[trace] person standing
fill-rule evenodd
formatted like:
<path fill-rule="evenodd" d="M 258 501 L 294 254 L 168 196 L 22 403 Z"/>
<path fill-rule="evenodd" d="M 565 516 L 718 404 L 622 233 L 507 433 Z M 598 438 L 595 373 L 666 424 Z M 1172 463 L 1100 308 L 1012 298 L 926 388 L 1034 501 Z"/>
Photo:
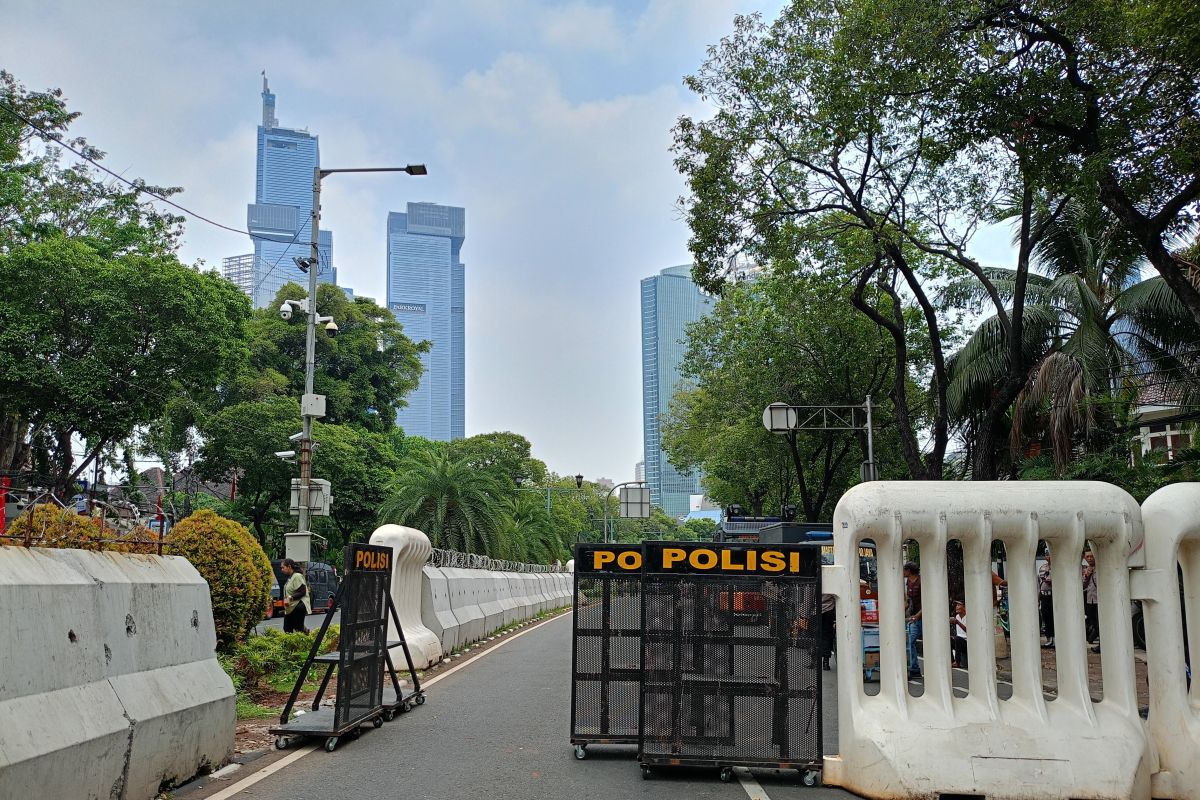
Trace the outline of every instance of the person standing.
<path fill-rule="evenodd" d="M 1084 599 L 1086 638 L 1088 642 L 1099 645 L 1098 594 L 1098 586 L 1095 563 L 1095 556 L 1090 547 L 1084 554 L 1084 560 L 1082 576 Z"/>
<path fill-rule="evenodd" d="M 298 632 L 308 633 L 304 623 L 306 615 L 311 614 L 311 601 L 306 580 L 299 564 L 291 559 L 284 559 L 281 565 L 281 570 L 287 578 L 283 591 L 283 595 L 285 599 L 285 611 L 283 629 L 285 633 Z"/>
<path fill-rule="evenodd" d="M 1054 612 L 1052 586 L 1051 555 L 1047 553 L 1045 562 L 1038 569 L 1039 608 L 1041 613 L 1042 628 L 1047 641 L 1041 647 L 1050 648 L 1055 648 Z"/>
<path fill-rule="evenodd" d="M 921 671 L 917 656 L 917 641 L 922 635 L 922 612 L 919 567 L 915 562 L 910 561 L 905 563 L 903 570 L 906 586 L 906 625 L 908 660 L 908 676 L 910 680 L 921 677 Z"/>
<path fill-rule="evenodd" d="M 966 668 L 968 664 L 967 631 L 965 602 L 961 600 L 955 600 L 955 614 L 950 620 L 952 628 L 952 650 L 953 666 Z"/>

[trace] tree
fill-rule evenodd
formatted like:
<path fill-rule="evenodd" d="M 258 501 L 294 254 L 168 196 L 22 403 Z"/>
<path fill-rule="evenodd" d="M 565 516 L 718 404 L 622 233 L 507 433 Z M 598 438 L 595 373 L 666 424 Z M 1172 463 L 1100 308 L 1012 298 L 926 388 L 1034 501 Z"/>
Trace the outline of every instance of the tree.
<path fill-rule="evenodd" d="M 10 74 L 0 70 L 0 256 L 30 245 L 64 239 L 85 245 L 101 260 L 127 256 L 164 257 L 173 252 L 181 231 L 182 218 L 159 211 L 141 196 L 142 189 L 165 197 L 177 193 L 180 189 L 149 186 L 135 179 L 133 188 L 105 179 L 89 165 L 64 166 L 62 150 L 55 142 L 64 141 L 93 160 L 100 161 L 105 155 L 79 137 L 67 139 L 69 127 L 79 115 L 67 109 L 60 90 L 29 92 Z M 61 432 L 35 425 L 18 407 L 0 397 L 0 470 L 19 471 L 31 460 L 51 471 L 49 448 L 63 451 Z M 32 313 L 48 311 L 36 304 L 28 309 Z"/>
<path fill-rule="evenodd" d="M 327 397 L 325 423 L 350 424 L 367 431 L 386 432 L 394 429 L 397 411 L 404 405 L 403 397 L 416 388 L 421 374 L 420 354 L 429 350 L 429 342 L 413 343 L 391 313 L 366 297 L 349 300 L 341 289 L 328 283 L 318 285 L 317 313 L 333 317 L 339 328 L 335 338 L 318 326 L 314 391 Z M 257 310 L 247 328 L 249 353 L 244 372 L 230 386 L 223 401 L 232 403 L 280 394 L 299 396 L 305 389 L 305 324 L 281 320 L 277 309 L 284 299 L 300 300 L 308 293 L 295 282 L 283 285 L 270 307 Z"/>
<path fill-rule="evenodd" d="M 1029 431 L 1046 431 L 1056 468 L 1063 471 L 1076 441 L 1096 435 L 1098 425 L 1111 440 L 1121 414 L 1116 405 L 1133 406 L 1142 387 L 1168 385 L 1180 403 L 1195 393 L 1198 384 L 1194 359 L 1200 328 L 1161 276 L 1141 281 L 1144 257 L 1135 238 L 1095 201 L 1072 200 L 1050 226 L 1035 251 L 1037 272 L 1029 274 L 1024 349 L 1031 368 L 1012 407 L 1010 444 L 1014 462 Z M 1003 358 L 1002 332 L 995 316 L 984 320 L 953 361 L 951 400 L 957 415 L 968 418 L 990 398 Z M 990 275 L 1004 297 L 1010 297 L 1014 283 L 1011 271 L 992 269 Z M 961 291 L 969 298 L 979 298 L 977 284 L 950 288 L 952 299 Z"/>
<path fill-rule="evenodd" d="M 454 458 L 446 449 L 430 449 L 405 458 L 401 463 L 389 497 L 382 505 L 379 516 L 380 522 L 407 525 L 420 529 L 428 535 L 434 547 L 482 554 L 496 557 L 504 549 L 497 536 L 502 514 L 498 500 L 502 492 L 494 475 L 473 468 L 464 460 Z"/>
<path fill-rule="evenodd" d="M 859 436 L 850 432 L 792 432 L 779 440 L 762 428 L 762 410 L 773 401 L 797 405 L 861 405 L 888 382 L 892 368 L 892 346 L 875 325 L 846 302 L 848 290 L 833 274 L 767 275 L 752 283 L 729 287 L 709 315 L 688 328 L 688 345 L 680 371 L 697 388 L 675 396 L 664 431 L 663 445 L 677 467 L 696 466 L 716 476 L 713 488 L 725 499 L 746 498 L 750 507 L 760 511 L 767 496 L 779 504 L 790 502 L 794 488 L 805 519 L 816 521 L 831 519 L 833 505 L 854 478 L 865 447 Z M 780 472 L 780 455 L 786 460 L 790 474 Z"/>
<path fill-rule="evenodd" d="M 474 468 L 493 472 L 499 481 L 506 477 L 515 485 L 520 481 L 539 486 L 546 478 L 546 468 L 542 462 L 531 457 L 531 443 L 524 437 L 511 431 L 482 434 L 451 442 L 449 451 L 463 459 Z"/>
<path fill-rule="evenodd" d="M 712 540 L 717 527 L 717 523 L 710 519 L 704 518 L 694 518 L 686 521 L 681 527 L 694 539 L 698 541 L 705 541 Z"/>
<path fill-rule="evenodd" d="M 278 397 L 260 401 L 233 404 L 207 416 L 200 426 L 204 442 L 200 450 L 200 459 L 195 466 L 197 473 L 205 480 L 236 480 L 236 496 L 229 506 L 232 513 L 249 521 L 264 549 L 271 551 L 269 536 L 274 527 L 287 521 L 290 502 L 290 479 L 296 475 L 295 468 L 273 454 L 290 448 L 288 437 L 298 428 L 299 404 L 294 398 Z"/>
<path fill-rule="evenodd" d="M 43 241 L 17 246 L 0 257 L 0 282 L 6 289 L 0 297 L 0 408 L 25 422 L 29 441 L 50 453 L 54 486 L 62 492 L 108 447 L 131 436 L 135 429 L 162 416 L 172 397 L 210 391 L 238 358 L 242 325 L 250 310 L 247 298 L 215 273 L 202 273 L 182 265 L 172 256 L 122 255 L 107 257 L 86 243 L 55 235 Z M 87 454 L 77 463 L 72 454 L 72 437 L 86 439 Z M 11 458 L 18 448 L 9 443 L 6 448 Z M 2 468 L 20 467 L 11 461 Z"/>
<path fill-rule="evenodd" d="M 330 542 L 330 547 L 339 550 L 346 544 L 356 541 L 365 541 L 374 529 L 380 507 L 388 497 L 389 489 L 396 478 L 399 460 L 385 437 L 381 434 L 361 430 L 349 425 L 328 425 L 314 424 L 314 439 L 321 446 L 315 451 L 313 467 L 315 474 L 331 482 L 334 488 L 330 518 L 338 535 L 337 541 Z"/>

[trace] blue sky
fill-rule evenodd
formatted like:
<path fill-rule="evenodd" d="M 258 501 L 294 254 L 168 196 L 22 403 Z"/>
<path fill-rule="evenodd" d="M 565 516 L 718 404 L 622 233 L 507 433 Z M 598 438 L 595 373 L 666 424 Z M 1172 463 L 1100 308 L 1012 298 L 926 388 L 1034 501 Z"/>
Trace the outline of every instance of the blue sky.
<path fill-rule="evenodd" d="M 684 185 L 672 167 L 670 128 L 681 114 L 704 115 L 706 110 L 682 86 L 682 77 L 699 67 L 707 47 L 731 31 L 734 14 L 758 11 L 773 19 L 782 3 L 741 0 L 662 0 L 604 3 L 473 0 L 337 4 L 325 2 L 149 2 L 95 3 L 0 0 L 0 64 L 32 89 L 62 87 L 72 108 L 84 113 L 74 130 L 108 153 L 109 167 L 156 184 L 184 186 L 183 204 L 218 221 L 240 227 L 254 189 L 255 127 L 260 118 L 260 71 L 267 70 L 282 126 L 307 128 L 320 136 L 323 167 L 428 164 L 429 177 L 338 175 L 324 182 L 322 227 L 332 229 L 339 280 L 361 294 L 384 300 L 386 216 L 409 201 L 433 201 L 467 208 L 467 433 L 513 430 L 531 439 L 535 454 L 560 473 L 628 480 L 642 451 L 638 281 L 668 266 L 688 262 L 686 227 L 675 205 Z M 193 221 L 188 227 L 181 257 L 219 267 L 222 257 L 250 251 L 248 239 Z"/>

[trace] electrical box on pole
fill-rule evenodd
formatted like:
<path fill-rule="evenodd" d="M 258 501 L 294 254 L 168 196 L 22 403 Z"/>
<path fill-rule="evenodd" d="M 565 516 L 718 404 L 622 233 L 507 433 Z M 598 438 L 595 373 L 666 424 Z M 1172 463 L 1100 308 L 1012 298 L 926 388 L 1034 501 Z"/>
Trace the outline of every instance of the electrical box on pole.
<path fill-rule="evenodd" d="M 302 483 L 300 479 L 292 479 L 291 484 L 290 511 L 293 516 L 298 515 L 302 506 L 307 508 L 310 516 L 329 516 L 332 499 L 330 482 L 327 480 L 310 478 L 308 496 L 307 501 L 302 504 Z"/>

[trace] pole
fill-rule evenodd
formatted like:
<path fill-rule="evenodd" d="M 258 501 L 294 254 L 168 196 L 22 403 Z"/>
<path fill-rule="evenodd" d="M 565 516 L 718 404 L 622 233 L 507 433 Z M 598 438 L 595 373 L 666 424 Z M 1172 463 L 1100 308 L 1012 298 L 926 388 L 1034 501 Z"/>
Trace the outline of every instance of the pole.
<path fill-rule="evenodd" d="M 305 365 L 305 397 L 314 394 L 315 350 L 315 332 L 317 320 L 317 280 L 320 260 L 319 241 L 320 196 L 322 175 L 319 167 L 315 167 L 313 174 L 313 192 L 311 218 L 310 259 L 308 274 L 309 281 Z M 303 428 L 299 455 L 300 483 L 297 533 L 309 534 L 310 516 L 309 510 L 312 450 L 312 416 L 305 412 L 309 409 L 302 408 Z"/>
<path fill-rule="evenodd" d="M 873 454 L 872 406 L 871 396 L 867 394 L 866 401 L 866 423 L 868 464 L 870 464 L 870 479 L 875 481 L 876 475 L 875 464 Z"/>
<path fill-rule="evenodd" d="M 546 507 L 548 518 L 551 513 L 551 487 L 546 487 Z"/>
<path fill-rule="evenodd" d="M 6 508 L 8 491 L 11 485 L 11 479 L 7 475 L 0 478 L 0 534 L 6 533 Z"/>

